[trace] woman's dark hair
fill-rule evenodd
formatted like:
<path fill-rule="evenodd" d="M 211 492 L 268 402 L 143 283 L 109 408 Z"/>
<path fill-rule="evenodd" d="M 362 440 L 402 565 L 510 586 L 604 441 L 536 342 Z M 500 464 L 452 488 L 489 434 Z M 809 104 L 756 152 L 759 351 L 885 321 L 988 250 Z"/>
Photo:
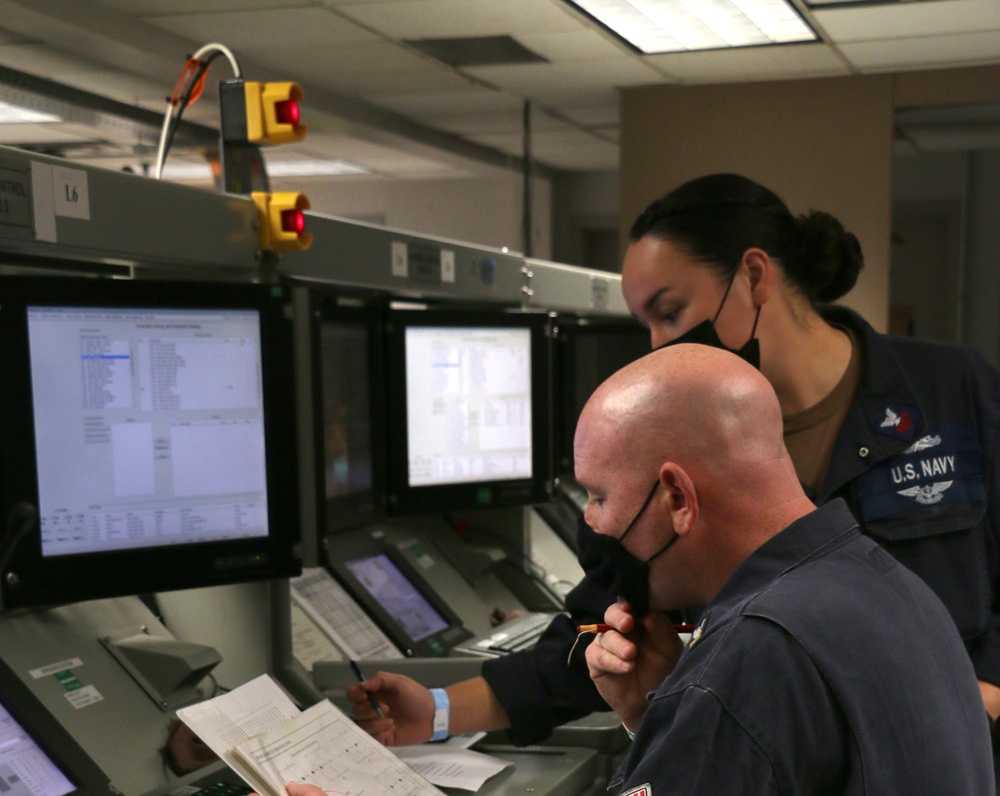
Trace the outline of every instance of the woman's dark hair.
<path fill-rule="evenodd" d="M 726 278 L 734 273 L 747 249 L 757 247 L 779 261 L 789 282 L 815 305 L 834 301 L 847 293 L 854 285 L 864 262 L 859 241 L 828 213 L 813 211 L 796 219 L 778 196 L 758 183 L 736 174 L 713 174 L 691 180 L 650 204 L 634 223 L 629 234 L 630 243 L 649 235 L 672 241 L 694 259 L 711 264 Z"/>

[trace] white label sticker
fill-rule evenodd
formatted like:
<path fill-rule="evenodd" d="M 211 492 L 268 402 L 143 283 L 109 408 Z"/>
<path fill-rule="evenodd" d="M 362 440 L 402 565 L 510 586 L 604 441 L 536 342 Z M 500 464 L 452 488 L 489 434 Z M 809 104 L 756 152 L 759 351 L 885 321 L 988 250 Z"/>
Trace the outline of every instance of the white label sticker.
<path fill-rule="evenodd" d="M 38 679 L 60 672 L 73 669 L 83 665 L 82 659 L 74 658 L 47 665 L 43 667 L 32 670 L 28 673 L 35 679 Z"/>
<path fill-rule="evenodd" d="M 105 698 L 100 693 L 93 685 L 80 688 L 66 693 L 65 696 L 70 703 L 78 710 L 101 701 Z"/>
<path fill-rule="evenodd" d="M 35 232 L 36 239 L 40 241 L 53 242 L 57 241 L 53 186 L 54 179 L 52 166 L 32 161 L 31 166 L 32 194 Z"/>
<path fill-rule="evenodd" d="M 53 171 L 53 186 L 55 205 L 55 214 L 59 216 L 90 220 L 88 178 L 87 172 L 82 170 L 56 167 Z"/>
<path fill-rule="evenodd" d="M 391 243 L 391 270 L 392 276 L 404 278 L 408 277 L 408 249 L 406 243 L 395 241 Z"/>
<path fill-rule="evenodd" d="M 441 281 L 444 283 L 454 283 L 456 278 L 455 265 L 455 255 L 454 251 L 442 249 L 440 254 L 441 264 Z"/>

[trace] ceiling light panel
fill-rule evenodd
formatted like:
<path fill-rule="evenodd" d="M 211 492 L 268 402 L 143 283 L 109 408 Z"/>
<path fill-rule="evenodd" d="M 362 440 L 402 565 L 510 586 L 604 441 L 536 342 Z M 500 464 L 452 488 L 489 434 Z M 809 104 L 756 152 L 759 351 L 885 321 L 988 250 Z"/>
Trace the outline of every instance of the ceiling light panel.
<path fill-rule="evenodd" d="M 0 100 L 0 124 L 41 124 L 62 122 L 62 118 L 54 114 L 46 113 L 23 107 Z"/>
<path fill-rule="evenodd" d="M 817 40 L 816 35 L 792 6 L 783 0 L 567 0 L 645 54 L 766 45 Z"/>

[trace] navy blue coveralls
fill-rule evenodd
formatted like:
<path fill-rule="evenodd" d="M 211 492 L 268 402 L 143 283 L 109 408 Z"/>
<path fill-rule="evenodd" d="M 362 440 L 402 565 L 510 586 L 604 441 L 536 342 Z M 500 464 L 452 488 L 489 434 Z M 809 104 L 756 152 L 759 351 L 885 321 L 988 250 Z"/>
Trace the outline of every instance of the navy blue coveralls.
<path fill-rule="evenodd" d="M 699 627 L 670 677 L 653 694 L 630 751 L 609 789 L 615 793 L 654 796 L 688 794 L 829 794 L 986 795 L 994 792 L 989 726 L 971 664 L 946 609 L 923 581 L 893 559 L 883 548 L 858 533 L 857 522 L 839 499 L 794 522 L 745 559 L 704 612 Z"/>
<path fill-rule="evenodd" d="M 996 460 L 997 429 L 1000 424 L 1000 374 L 973 350 L 960 346 L 881 335 L 851 310 L 831 306 L 823 311 L 825 320 L 854 330 L 861 341 L 864 356 L 861 382 L 835 446 L 828 472 L 815 502 L 822 504 L 841 496 L 867 533 L 931 586 L 953 617 L 979 679 L 1000 685 L 1000 539 L 1000 469 Z M 568 667 L 566 657 L 576 636 L 575 625 L 598 621 L 618 595 L 606 595 L 586 578 L 566 597 L 567 617 L 558 617 L 533 649 L 484 663 L 483 674 L 512 722 L 511 739 L 522 746 L 548 737 L 554 727 L 595 711 L 608 710 L 589 678 L 581 643 Z"/>

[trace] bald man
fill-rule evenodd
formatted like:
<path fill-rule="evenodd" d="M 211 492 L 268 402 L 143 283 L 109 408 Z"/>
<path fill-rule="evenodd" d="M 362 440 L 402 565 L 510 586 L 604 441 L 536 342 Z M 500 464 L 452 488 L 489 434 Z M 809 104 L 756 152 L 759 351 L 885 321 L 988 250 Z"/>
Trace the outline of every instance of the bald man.
<path fill-rule="evenodd" d="M 629 600 L 609 606 L 604 620 L 613 629 L 598 635 L 585 652 L 592 679 L 635 740 L 611 787 L 613 793 L 653 796 L 664 794 L 986 794 L 994 792 L 988 722 L 967 652 L 945 607 L 923 582 L 860 532 L 841 500 L 818 509 L 805 497 L 783 443 L 781 411 L 771 386 L 760 373 L 730 353 L 702 346 L 681 345 L 656 351 L 615 374 L 594 393 L 580 417 L 575 442 L 576 474 L 590 496 L 585 517 L 608 558 L 645 575 L 631 579 Z M 708 606 L 686 649 L 661 612 L 696 605 Z M 631 606 L 644 600 L 651 612 L 638 617 Z"/>

